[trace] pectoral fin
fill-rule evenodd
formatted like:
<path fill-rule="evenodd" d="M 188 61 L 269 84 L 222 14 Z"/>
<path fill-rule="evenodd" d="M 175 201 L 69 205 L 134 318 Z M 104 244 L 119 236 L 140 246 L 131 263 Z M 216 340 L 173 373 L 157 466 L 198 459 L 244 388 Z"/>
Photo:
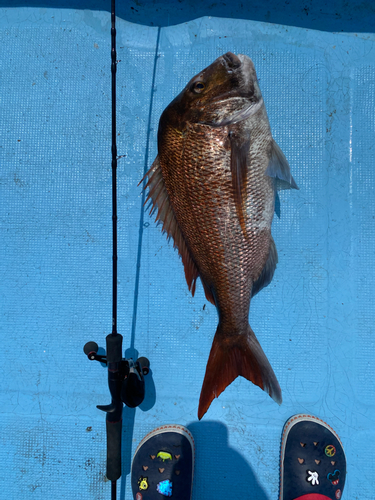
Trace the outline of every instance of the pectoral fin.
<path fill-rule="evenodd" d="M 236 210 L 244 235 L 246 235 L 246 230 L 244 210 L 244 197 L 246 192 L 247 174 L 247 163 L 250 146 L 250 138 L 244 138 L 230 131 L 229 136 L 231 147 L 231 170 L 234 198 Z"/>
<path fill-rule="evenodd" d="M 167 233 L 167 238 L 173 238 L 174 243 L 174 247 L 178 249 L 179 255 L 181 256 L 184 267 L 185 275 L 188 287 L 194 297 L 196 282 L 199 276 L 199 271 L 191 255 L 182 232 L 175 216 L 165 184 L 158 155 L 150 169 L 143 178 L 141 182 L 147 177 L 148 179 L 144 189 L 149 188 L 149 192 L 145 205 L 150 199 L 152 203 L 150 215 L 157 209 L 157 214 L 156 221 L 163 223 L 162 232 Z M 202 282 L 207 300 L 215 304 L 214 298 L 209 288 Z"/>
<path fill-rule="evenodd" d="M 291 174 L 290 169 L 288 162 L 280 148 L 273 139 L 271 145 L 270 158 L 269 163 L 265 173 L 269 176 L 275 179 L 276 190 L 290 189 L 292 188 L 299 189 Z"/>

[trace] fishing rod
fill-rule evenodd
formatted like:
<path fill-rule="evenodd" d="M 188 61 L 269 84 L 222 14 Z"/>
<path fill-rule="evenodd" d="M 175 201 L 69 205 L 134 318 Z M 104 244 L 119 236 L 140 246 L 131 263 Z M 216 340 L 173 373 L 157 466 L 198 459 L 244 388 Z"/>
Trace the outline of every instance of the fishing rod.
<path fill-rule="evenodd" d="M 121 476 L 121 448 L 123 404 L 131 408 L 139 406 L 145 398 L 145 386 L 144 377 L 149 371 L 149 360 L 142 356 L 135 361 L 131 358 L 126 359 L 122 357 L 122 335 L 117 332 L 117 264 L 118 260 L 117 245 L 117 160 L 123 156 L 117 157 L 116 130 L 116 83 L 117 59 L 116 49 L 115 0 L 111 0 L 111 63 L 112 125 L 112 219 L 113 253 L 112 294 L 112 332 L 106 338 L 106 355 L 98 355 L 98 343 L 91 341 L 85 344 L 84 351 L 90 360 L 96 360 L 107 365 L 108 369 L 108 384 L 112 402 L 108 405 L 100 405 L 96 407 L 106 413 L 107 461 L 106 476 L 111 483 L 111 500 L 116 500 L 117 496 L 116 485 L 118 480 Z"/>

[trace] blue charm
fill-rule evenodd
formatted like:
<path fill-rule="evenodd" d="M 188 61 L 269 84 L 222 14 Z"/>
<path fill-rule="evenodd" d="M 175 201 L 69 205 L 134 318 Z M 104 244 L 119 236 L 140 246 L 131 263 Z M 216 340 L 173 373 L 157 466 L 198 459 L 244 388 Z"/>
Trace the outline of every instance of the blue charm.
<path fill-rule="evenodd" d="M 164 496 L 168 496 L 168 497 L 172 496 L 172 482 L 169 480 L 164 480 L 157 484 L 157 491 Z"/>

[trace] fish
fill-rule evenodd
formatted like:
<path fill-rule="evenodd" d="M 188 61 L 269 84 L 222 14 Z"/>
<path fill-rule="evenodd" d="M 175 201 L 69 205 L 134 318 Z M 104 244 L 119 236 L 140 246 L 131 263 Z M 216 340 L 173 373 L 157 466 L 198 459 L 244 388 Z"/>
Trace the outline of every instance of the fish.
<path fill-rule="evenodd" d="M 198 419 L 202 418 L 214 400 L 239 376 L 246 378 L 269 394 L 280 405 L 282 401 L 281 389 L 273 370 L 249 323 L 250 300 L 261 290 L 271 282 L 278 262 L 277 250 L 271 232 L 277 190 L 298 188 L 285 156 L 273 138 L 265 106 L 252 60 L 246 55 L 227 52 L 191 79 L 179 95 L 165 108 L 160 118 L 157 138 L 158 154 L 150 169 L 142 180 L 148 193 L 146 203 L 151 205 L 150 215 L 157 212 L 156 220 L 177 249 L 183 263 L 187 285 L 194 297 L 198 277 L 202 283 L 206 299 L 217 308 L 218 324 L 207 364 L 198 406 Z"/>

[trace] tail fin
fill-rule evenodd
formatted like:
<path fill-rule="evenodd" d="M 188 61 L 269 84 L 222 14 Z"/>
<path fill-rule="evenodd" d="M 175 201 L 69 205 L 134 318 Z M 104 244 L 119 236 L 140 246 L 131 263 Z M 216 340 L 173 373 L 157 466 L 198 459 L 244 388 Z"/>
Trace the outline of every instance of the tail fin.
<path fill-rule="evenodd" d="M 245 333 L 225 335 L 219 323 L 213 342 L 207 366 L 200 397 L 198 412 L 198 418 L 201 419 L 207 411 L 214 398 L 219 396 L 225 389 L 229 385 L 240 375 L 257 385 L 266 392 L 280 405 L 282 401 L 281 390 L 272 368 L 249 324 Z"/>

